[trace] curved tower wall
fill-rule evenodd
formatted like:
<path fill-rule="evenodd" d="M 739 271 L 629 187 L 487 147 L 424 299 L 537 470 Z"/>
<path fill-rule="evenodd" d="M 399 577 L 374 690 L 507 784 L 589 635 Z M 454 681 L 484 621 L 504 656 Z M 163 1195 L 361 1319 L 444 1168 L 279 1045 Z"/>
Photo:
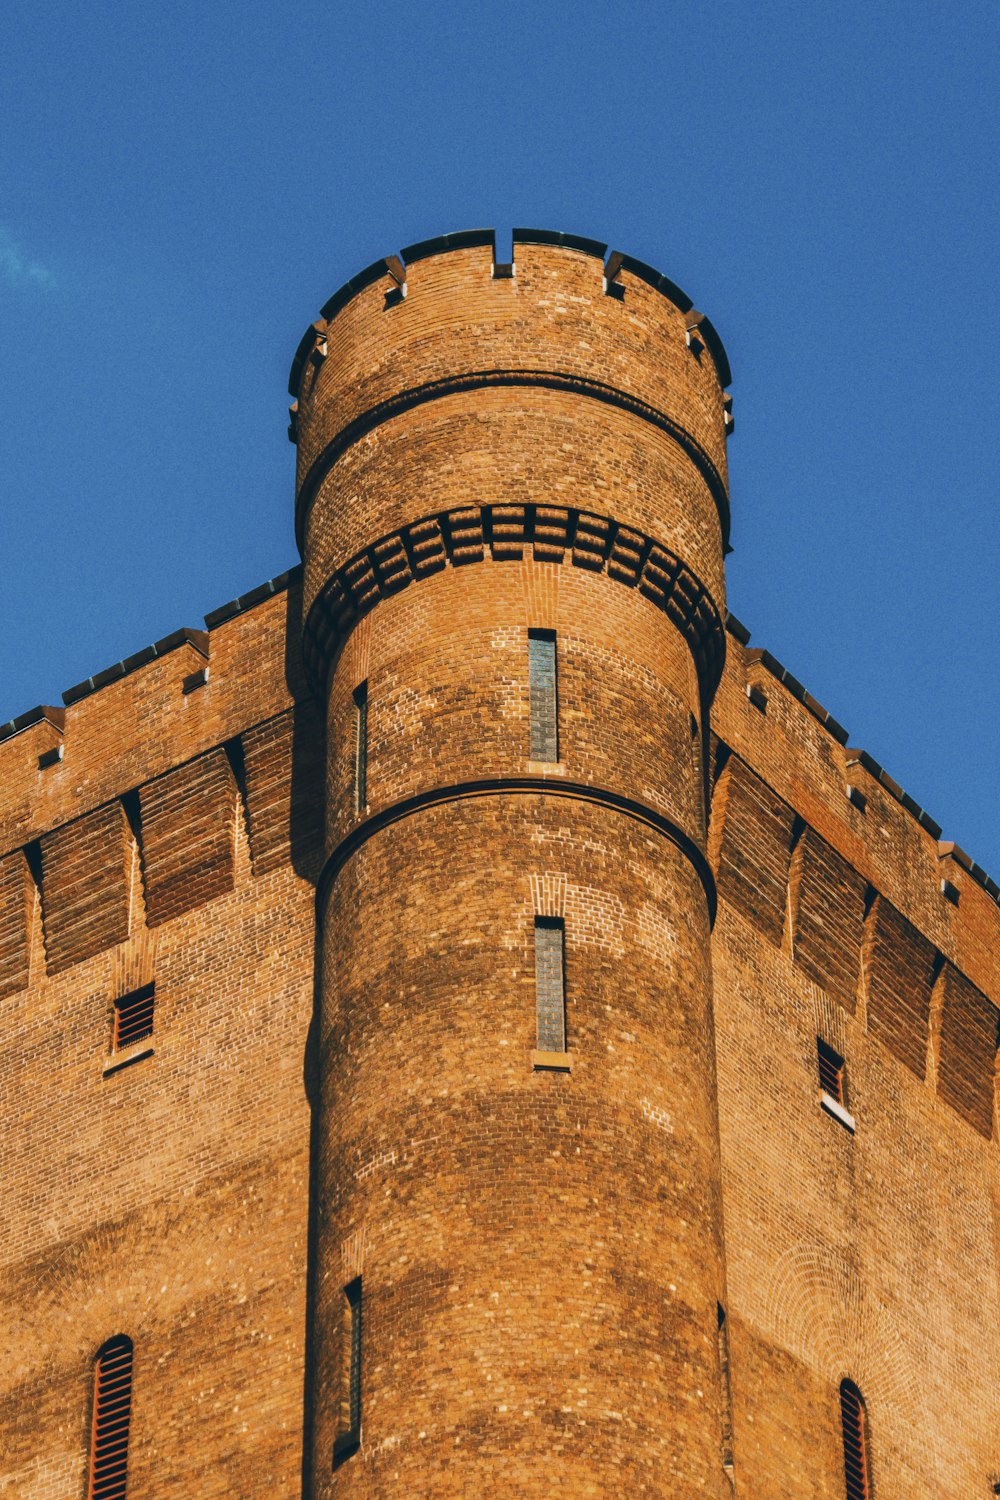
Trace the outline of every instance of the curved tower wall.
<path fill-rule="evenodd" d="M 705 859 L 703 743 L 724 647 L 725 429 L 721 348 L 675 287 L 627 261 L 607 291 L 602 262 L 589 244 L 515 243 L 515 275 L 497 277 L 487 236 L 406 251 L 405 290 L 380 266 L 335 297 L 297 355 L 298 524 L 305 569 L 305 657 L 327 701 L 327 868 L 320 892 L 323 956 L 313 1495 L 469 1495 L 498 1484 L 521 1495 L 609 1494 L 624 1482 L 644 1494 L 725 1496 L 715 1307 L 724 1298 L 709 942 L 715 895 Z M 536 919 L 563 922 L 566 1059 L 542 1056 L 536 1033 Z M 532 758 L 528 631 L 554 632 L 558 690 L 558 760 Z M 350 1441 L 350 1287 L 361 1276 L 361 1446 Z M 360 807 L 356 752 L 361 684 L 366 684 L 367 769 Z"/>

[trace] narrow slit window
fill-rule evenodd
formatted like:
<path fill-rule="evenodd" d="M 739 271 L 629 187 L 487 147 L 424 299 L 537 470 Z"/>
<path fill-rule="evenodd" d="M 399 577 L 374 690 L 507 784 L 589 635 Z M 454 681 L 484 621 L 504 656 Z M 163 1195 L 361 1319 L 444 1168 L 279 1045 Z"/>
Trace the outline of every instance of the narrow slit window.
<path fill-rule="evenodd" d="M 152 983 L 115 1000 L 113 1051 L 123 1050 L 152 1035 L 154 1027 L 154 986 Z"/>
<path fill-rule="evenodd" d="M 846 1494 L 847 1500 L 871 1500 L 870 1450 L 865 1403 L 858 1387 L 848 1379 L 841 1383 L 840 1392 L 844 1455 Z"/>
<path fill-rule="evenodd" d="M 558 721 L 556 651 L 556 635 L 553 630 L 532 630 L 528 631 L 529 666 L 530 759 L 537 762 L 554 763 L 558 761 Z"/>
<path fill-rule="evenodd" d="M 361 813 L 367 805 L 368 720 L 368 685 L 366 680 L 356 688 L 353 695 L 355 727 L 354 764 L 354 807 L 356 812 Z"/>
<path fill-rule="evenodd" d="M 845 1075 L 845 1060 L 821 1038 L 817 1038 L 817 1047 L 819 1079 L 822 1090 L 841 1106 L 846 1108 Z"/>
<path fill-rule="evenodd" d="M 101 1348 L 95 1362 L 92 1438 L 88 1500 L 124 1500 L 126 1493 L 128 1451 L 132 1395 L 133 1343 L 127 1336 L 116 1336 Z"/>
<path fill-rule="evenodd" d="M 564 921 L 560 918 L 538 916 L 535 920 L 536 1033 L 538 1051 L 545 1053 L 563 1053 L 566 1048 L 564 957 Z"/>
<path fill-rule="evenodd" d="M 721 1442 L 722 1462 L 727 1475 L 732 1476 L 734 1464 L 733 1455 L 732 1410 L 729 1340 L 728 1328 L 725 1309 L 718 1303 L 717 1308 L 718 1327 L 717 1331 L 721 1392 Z"/>
<path fill-rule="evenodd" d="M 346 1302 L 345 1355 L 346 1397 L 344 1415 L 347 1425 L 336 1439 L 334 1446 L 334 1466 L 356 1451 L 360 1445 L 362 1410 L 362 1280 L 359 1275 L 343 1289 Z"/>

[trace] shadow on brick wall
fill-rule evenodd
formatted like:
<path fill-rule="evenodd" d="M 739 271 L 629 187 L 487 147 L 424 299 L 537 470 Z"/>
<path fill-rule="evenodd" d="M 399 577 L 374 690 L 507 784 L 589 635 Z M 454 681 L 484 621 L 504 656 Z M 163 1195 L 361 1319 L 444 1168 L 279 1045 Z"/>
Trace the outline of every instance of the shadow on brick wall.
<path fill-rule="evenodd" d="M 289 844 L 291 861 L 296 873 L 315 887 L 322 869 L 324 849 L 325 715 L 304 670 L 300 647 L 302 632 L 302 577 L 300 569 L 293 577 L 287 592 L 285 663 L 286 682 L 294 701 L 292 742 Z M 317 1197 L 320 1134 L 319 1049 L 322 960 L 321 932 L 317 924 L 314 928 L 312 1008 L 303 1051 L 303 1083 L 310 1111 L 309 1190 L 304 1347 L 302 1427 L 302 1495 L 312 1494 L 312 1428 L 318 1214 Z"/>

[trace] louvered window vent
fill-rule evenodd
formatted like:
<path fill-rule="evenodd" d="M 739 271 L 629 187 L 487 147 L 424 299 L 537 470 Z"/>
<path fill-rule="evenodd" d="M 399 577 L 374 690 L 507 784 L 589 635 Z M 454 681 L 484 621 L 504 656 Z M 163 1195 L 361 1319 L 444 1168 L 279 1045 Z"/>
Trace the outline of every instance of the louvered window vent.
<path fill-rule="evenodd" d="M 817 1039 L 818 1062 L 819 1076 L 821 1088 L 838 1104 L 842 1106 L 846 1104 L 844 1092 L 844 1059 L 838 1054 L 822 1039 Z"/>
<path fill-rule="evenodd" d="M 115 1001 L 114 1051 L 122 1050 L 152 1035 L 154 1014 L 154 985 L 150 984 Z"/>
<path fill-rule="evenodd" d="M 95 1362 L 94 1406 L 92 1446 L 88 1500 L 123 1500 L 126 1495 L 128 1450 L 131 1410 L 133 1362 L 133 1343 L 126 1336 L 116 1336 L 104 1345 Z"/>
<path fill-rule="evenodd" d="M 872 1491 L 871 1486 L 869 1446 L 865 1403 L 858 1387 L 846 1379 L 842 1384 L 840 1390 L 844 1453 L 846 1493 L 847 1500 L 871 1500 Z"/>

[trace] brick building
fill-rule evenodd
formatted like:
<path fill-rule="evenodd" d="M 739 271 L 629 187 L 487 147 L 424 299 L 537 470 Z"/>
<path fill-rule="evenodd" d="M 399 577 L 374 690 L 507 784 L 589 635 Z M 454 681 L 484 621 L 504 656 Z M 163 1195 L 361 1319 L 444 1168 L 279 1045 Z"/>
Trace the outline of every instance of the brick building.
<path fill-rule="evenodd" d="M 48 1500 L 471 1496 L 637 1495 L 752 1500 L 970 1500 L 1000 1487 L 1000 1203 L 995 1088 L 1000 973 L 997 886 L 726 610 L 728 364 L 716 331 L 676 286 L 644 264 L 573 236 L 516 231 L 513 266 L 496 264 L 492 234 L 451 235 L 378 262 L 337 292 L 299 346 L 291 374 L 301 566 L 7 725 L 0 741 L 0 1094 L 4 1209 L 0 1237 L 0 1496 Z"/>

